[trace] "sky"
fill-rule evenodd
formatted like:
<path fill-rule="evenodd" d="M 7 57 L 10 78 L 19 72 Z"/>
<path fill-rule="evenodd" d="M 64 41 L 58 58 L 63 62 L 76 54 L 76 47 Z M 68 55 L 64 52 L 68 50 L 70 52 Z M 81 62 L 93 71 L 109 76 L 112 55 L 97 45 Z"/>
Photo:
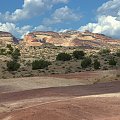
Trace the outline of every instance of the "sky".
<path fill-rule="evenodd" d="M 67 30 L 76 30 L 81 31 L 88 30 L 95 33 L 101 33 L 114 38 L 120 38 L 120 0 L 0 0 L 0 31 L 6 31 L 11 33 L 15 36 L 19 38 L 24 37 L 22 36 L 26 34 L 33 31 L 52 31 L 63 32 Z"/>

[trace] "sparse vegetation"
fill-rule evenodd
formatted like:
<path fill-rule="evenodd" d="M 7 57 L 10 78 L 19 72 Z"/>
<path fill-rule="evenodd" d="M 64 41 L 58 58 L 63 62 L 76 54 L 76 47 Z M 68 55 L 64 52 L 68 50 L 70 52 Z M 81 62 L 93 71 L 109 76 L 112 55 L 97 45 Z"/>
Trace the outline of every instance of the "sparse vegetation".
<path fill-rule="evenodd" d="M 91 58 L 88 57 L 84 58 L 81 62 L 81 66 L 82 68 L 86 68 L 91 65 L 92 61 Z"/>
<path fill-rule="evenodd" d="M 74 51 L 73 53 L 73 57 L 77 59 L 83 59 L 85 54 L 84 51 Z"/>
<path fill-rule="evenodd" d="M 2 49 L 4 48 L 0 49 L 0 55 L 6 55 L 6 49 Z"/>
<path fill-rule="evenodd" d="M 109 65 L 115 66 L 117 63 L 114 58 L 111 58 L 109 61 Z"/>
<path fill-rule="evenodd" d="M 119 50 L 117 50 L 116 54 L 119 58 L 120 56 L 120 48 Z"/>
<path fill-rule="evenodd" d="M 32 69 L 35 70 L 39 69 L 43 69 L 47 67 L 52 63 L 44 60 L 36 60 L 32 62 Z"/>
<path fill-rule="evenodd" d="M 7 69 L 5 64 L 4 68 L 6 69 L 1 68 L 4 74 L 6 70 L 13 71 L 15 72 L 15 77 L 24 76 L 29 76 L 29 72 L 30 74 L 31 72 L 32 76 L 37 76 L 47 74 L 64 74 L 78 72 L 87 71 L 98 70 L 96 69 L 105 70 L 110 70 L 114 69 L 119 68 L 120 64 L 119 63 L 119 50 L 115 52 L 116 51 L 110 53 L 110 51 L 105 49 L 106 50 L 103 50 L 102 54 L 98 54 L 98 49 L 97 51 L 93 50 L 89 50 L 83 49 L 80 47 L 66 47 L 60 46 L 62 47 L 55 46 L 55 47 L 48 45 L 44 47 L 43 46 L 39 47 L 31 47 L 24 49 L 26 52 L 27 53 L 23 54 L 22 48 L 21 48 L 17 46 L 7 45 L 6 48 L 5 47 L 1 47 L 1 49 L 2 49 L 6 49 L 1 52 L 5 53 L 1 58 L 3 57 L 5 59 L 4 63 L 6 64 L 7 61 L 15 61 L 16 64 L 20 64 L 21 67 L 17 69 L 9 69 L 7 66 Z M 115 62 L 116 60 L 116 63 L 114 63 L 112 59 L 113 57 Z M 10 71 L 9 74 L 12 74 L 11 76 L 14 76 Z M 112 63 L 109 62 L 112 61 Z M 52 64 L 50 63 L 51 61 L 52 63 Z M 85 57 L 88 56 L 90 57 Z M 40 58 L 40 62 L 39 60 Z"/>
<path fill-rule="evenodd" d="M 21 54 L 20 55 L 20 50 L 19 49 L 15 49 L 12 53 L 11 56 L 12 54 L 12 59 L 17 60 Z"/>
<path fill-rule="evenodd" d="M 72 59 L 71 55 L 67 53 L 59 53 L 56 58 L 56 60 L 61 61 L 68 61 Z"/>
<path fill-rule="evenodd" d="M 95 58 L 94 62 L 93 66 L 94 64 L 94 69 L 99 69 L 100 67 L 100 62 L 96 59 Z"/>
<path fill-rule="evenodd" d="M 70 31 L 68 32 L 61 37 L 62 33 L 58 34 L 53 33 L 49 32 L 50 33 L 44 33 L 45 37 L 41 40 L 41 32 L 36 34 L 37 33 L 33 33 L 38 41 L 43 43 L 41 46 L 41 43 L 37 44 L 34 40 L 35 44 L 31 42 L 32 43 L 27 42 L 26 38 L 22 40 L 17 44 L 15 44 L 15 42 L 17 43 L 17 39 L 13 39 L 13 42 L 10 36 L 10 39 L 8 34 L 8 39 L 1 37 L 0 42 L 0 60 L 2 60 L 0 66 L 0 73 L 1 78 L 6 75 L 12 77 L 14 76 L 10 73 L 15 73 L 14 77 L 17 77 L 22 76 L 22 77 L 31 75 L 29 74 L 32 74 L 32 76 L 37 76 L 47 74 L 61 74 L 78 72 L 89 71 L 94 71 L 98 69 L 101 70 L 108 70 L 119 69 L 120 67 L 120 56 L 119 41 L 115 40 L 115 43 L 110 41 L 106 42 L 103 41 L 107 38 L 102 35 L 102 36 L 94 33 L 92 36 L 94 41 L 88 41 L 87 38 L 91 40 L 90 36 L 85 36 L 76 32 L 74 36 L 74 31 L 71 35 Z M 17 70 L 12 63 L 19 64 L 20 64 L 20 69 Z M 49 40 L 48 40 L 50 36 L 54 37 L 53 41 L 49 43 Z M 9 69 L 7 65 L 7 64 L 11 64 L 12 65 L 8 65 L 13 67 L 13 69 Z M 93 38 L 97 35 L 97 39 L 102 39 L 95 42 L 95 38 Z M 7 72 L 11 70 L 16 70 L 18 71 L 11 72 Z M 2 33 L 3 35 L 1 36 L 6 36 L 6 33 Z M 83 41 L 80 41 L 81 36 L 82 38 L 83 36 Z M 63 41 L 65 46 L 61 46 Z M 69 46 L 67 48 L 67 45 L 71 45 Z M 5 73 L 5 75 L 1 74 Z"/>
<path fill-rule="evenodd" d="M 15 71 L 19 69 L 20 68 L 20 64 L 13 60 L 14 61 L 8 61 L 7 64 L 7 70 L 10 71 Z"/>
<path fill-rule="evenodd" d="M 14 49 L 13 48 L 11 45 L 12 44 L 7 44 L 7 47 L 11 52 L 12 53 Z"/>
<path fill-rule="evenodd" d="M 23 55 L 18 49 L 16 51 L 15 47 L 11 55 L 14 57 L 11 58 L 21 64 L 21 67 L 18 72 L 20 73 L 23 72 L 22 76 L 26 76 L 23 74 L 27 74 L 29 72 L 31 72 L 33 76 L 36 76 L 42 74 L 63 74 L 85 71 L 90 71 L 99 69 L 104 70 L 114 69 L 119 67 L 118 60 L 119 62 L 119 57 L 117 57 L 116 53 L 102 52 L 107 54 L 103 54 L 98 54 L 98 52 L 88 51 L 81 50 L 81 48 L 79 48 L 73 47 L 75 48 L 67 47 L 58 47 L 56 46 L 57 49 L 56 49 L 49 47 L 44 48 L 36 47 L 37 48 L 33 47 L 29 49 L 32 51 L 26 51 L 28 52 L 27 56 L 30 52 L 32 56 L 33 57 L 26 57 L 26 59 L 22 59 Z M 117 63 L 115 68 L 113 63 L 109 64 L 109 62 L 113 57 Z M 47 61 L 52 61 L 52 65 L 50 62 Z M 34 71 L 31 70 L 36 70 L 36 74 Z M 41 55 L 39 56 L 35 56 L 39 54 Z M 22 55 L 22 56 L 20 56 L 20 52 Z M 44 72 L 40 72 L 43 70 L 44 70 Z M 67 51 L 67 53 L 64 52 Z M 85 57 L 88 56 L 90 57 Z M 34 52 L 34 56 L 33 54 Z M 9 56 L 6 57 L 9 57 L 10 55 Z M 93 60 L 93 64 L 92 62 Z M 24 70 L 25 68 L 25 72 Z"/>
<path fill-rule="evenodd" d="M 101 54 L 108 54 L 112 51 L 111 50 L 106 48 L 107 49 L 102 49 L 98 52 Z"/>

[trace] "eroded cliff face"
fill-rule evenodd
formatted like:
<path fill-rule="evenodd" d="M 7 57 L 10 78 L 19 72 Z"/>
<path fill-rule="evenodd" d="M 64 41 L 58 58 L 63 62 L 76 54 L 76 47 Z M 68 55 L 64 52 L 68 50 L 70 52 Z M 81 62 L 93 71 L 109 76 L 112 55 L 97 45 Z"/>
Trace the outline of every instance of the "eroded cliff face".
<path fill-rule="evenodd" d="M 92 48 L 97 47 L 99 48 L 104 47 L 108 47 L 112 48 L 116 47 L 120 47 L 120 40 L 116 40 L 106 36 L 102 34 L 94 33 L 92 33 L 88 31 L 83 32 L 75 31 L 68 31 L 60 33 L 49 31 L 43 32 L 45 31 L 35 31 L 37 32 L 32 32 L 25 35 L 22 41 L 19 41 L 19 45 L 23 47 L 38 46 L 38 47 L 47 43 L 54 44 L 52 45 L 59 46 L 67 46 L 65 47 L 72 46 L 82 46 L 88 48 Z M 7 44 L 11 44 L 11 45 L 18 42 L 18 41 L 11 33 L 0 31 L 0 46 L 6 46 Z"/>
<path fill-rule="evenodd" d="M 56 46 L 81 46 L 92 47 L 96 47 L 111 46 L 109 45 L 115 46 L 116 44 L 116 46 L 120 45 L 120 40 L 115 40 L 102 34 L 94 33 L 92 33 L 88 31 L 83 32 L 75 31 L 68 31 L 63 33 L 59 33 L 50 31 L 46 32 L 40 31 L 36 31 L 38 32 L 33 32 L 28 34 L 24 36 L 24 38 L 23 42 L 24 42 L 26 46 L 40 46 L 46 43 L 50 43 L 55 45 Z"/>
<path fill-rule="evenodd" d="M 12 45 L 16 43 L 18 43 L 18 41 L 11 33 L 7 32 L 0 31 L 0 46 L 6 46 L 7 44 L 11 44 Z"/>
<path fill-rule="evenodd" d="M 62 40 L 61 43 L 59 40 L 61 37 L 58 33 L 49 31 L 50 32 L 36 31 L 38 32 L 33 32 L 26 35 L 24 37 L 23 41 L 26 45 L 27 46 L 40 46 L 46 43 L 59 44 L 59 45 L 62 44 Z"/>

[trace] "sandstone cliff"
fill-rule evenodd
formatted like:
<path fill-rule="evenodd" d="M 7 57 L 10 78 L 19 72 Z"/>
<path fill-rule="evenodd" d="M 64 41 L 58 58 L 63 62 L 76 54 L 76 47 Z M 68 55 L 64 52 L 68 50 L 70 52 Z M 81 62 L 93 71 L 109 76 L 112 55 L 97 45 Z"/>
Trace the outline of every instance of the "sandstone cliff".
<path fill-rule="evenodd" d="M 45 32 L 41 31 L 36 31 L 38 32 L 32 32 L 24 36 L 24 40 L 23 41 L 26 46 L 40 46 L 46 43 L 50 43 L 55 45 L 56 46 L 76 46 L 93 47 L 119 47 L 120 45 L 120 40 L 116 40 L 106 36 L 102 34 L 94 33 L 92 33 L 88 31 L 83 32 L 75 31 L 68 31 L 61 33 L 54 32 L 50 31 Z"/>
<path fill-rule="evenodd" d="M 7 44 L 11 44 L 18 43 L 18 41 L 11 33 L 7 32 L 0 31 L 0 46 L 6 46 Z"/>

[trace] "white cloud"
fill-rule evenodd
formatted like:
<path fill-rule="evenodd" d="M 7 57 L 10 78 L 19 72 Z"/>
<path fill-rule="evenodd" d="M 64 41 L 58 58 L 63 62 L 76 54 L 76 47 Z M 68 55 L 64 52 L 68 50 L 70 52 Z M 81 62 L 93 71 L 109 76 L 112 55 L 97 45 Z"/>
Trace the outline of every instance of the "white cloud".
<path fill-rule="evenodd" d="M 7 23 L 9 22 L 5 23 L 0 23 L 0 30 L 3 31 L 9 32 L 16 36 L 20 37 L 21 36 L 27 33 L 31 30 L 32 27 L 28 25 L 21 27 L 17 27 L 15 24 L 11 23 Z"/>
<path fill-rule="evenodd" d="M 0 23 L 0 31 L 10 32 L 11 33 L 15 36 L 17 37 L 21 37 L 21 38 L 26 34 L 32 31 L 52 31 L 52 28 L 51 27 L 43 26 L 45 25 L 40 25 L 36 27 L 30 26 L 31 25 L 26 25 L 21 27 L 15 26 L 17 25 L 13 23 L 9 23 L 8 22 L 4 23 Z"/>
<path fill-rule="evenodd" d="M 22 5 L 22 9 L 17 9 L 12 13 L 11 14 L 8 10 L 5 14 L 1 13 L 0 14 L 0 20 L 4 22 L 13 22 L 21 20 L 30 18 L 34 16 L 40 15 L 47 10 L 51 9 L 53 6 L 54 5 L 58 3 L 66 3 L 69 1 L 67 0 L 24 0 L 24 4 Z"/>
<path fill-rule="evenodd" d="M 84 31 L 85 30 L 89 30 L 93 32 L 94 33 L 101 33 L 105 34 L 109 36 L 115 37 L 119 37 L 120 39 L 120 33 L 119 35 L 120 27 L 120 21 L 116 20 L 116 17 L 108 16 L 100 16 L 98 19 L 98 23 L 90 23 L 85 26 L 80 27 L 80 29 L 78 30 Z"/>
<path fill-rule="evenodd" d="M 58 3 L 63 2 L 61 3 L 66 3 L 70 0 L 52 0 L 53 3 Z"/>
<path fill-rule="evenodd" d="M 119 16 L 120 8 L 120 1 L 118 0 L 109 0 L 109 1 L 105 3 L 100 7 L 99 7 L 97 11 L 99 14 L 100 15 L 108 15 L 112 16 L 117 17 Z"/>
<path fill-rule="evenodd" d="M 119 35 L 120 27 L 120 1 L 118 0 L 111 0 L 105 3 L 100 7 L 99 7 L 97 11 L 98 13 L 97 18 L 97 22 L 95 23 L 89 23 L 85 26 L 80 27 L 79 30 L 81 31 L 86 30 L 90 30 L 92 32 L 98 33 L 102 33 L 109 36 L 117 38 L 120 38 L 120 33 Z"/>
<path fill-rule="evenodd" d="M 44 25 L 40 25 L 36 27 L 30 26 L 31 25 L 27 25 L 20 27 L 19 27 L 13 22 L 18 22 L 18 21 L 31 18 L 35 16 L 39 16 L 40 15 L 46 11 L 49 10 L 55 5 L 59 3 L 64 3 L 64 4 L 69 2 L 69 0 L 24 0 L 24 4 L 23 4 L 21 9 L 17 9 L 12 13 L 11 13 L 8 11 L 4 13 L 0 13 L 0 30 L 3 31 L 9 32 L 18 37 L 22 36 L 27 33 L 33 31 L 39 31 L 39 30 L 43 31 L 52 30 L 52 28 L 48 26 Z"/>
<path fill-rule="evenodd" d="M 74 20 L 75 21 L 80 20 L 81 16 L 80 15 L 73 12 L 72 9 L 71 9 L 67 6 L 63 7 L 55 10 L 56 11 L 52 14 L 50 19 L 44 19 L 44 23 L 50 25 L 48 24 L 52 24 L 61 23 L 65 21 L 72 20 L 73 21 Z"/>
<path fill-rule="evenodd" d="M 72 29 L 61 29 L 57 32 L 62 32 L 63 33 L 68 31 Z"/>
<path fill-rule="evenodd" d="M 42 25 L 40 25 L 36 27 L 32 30 L 35 31 L 51 31 L 52 29 L 53 28 Z"/>

